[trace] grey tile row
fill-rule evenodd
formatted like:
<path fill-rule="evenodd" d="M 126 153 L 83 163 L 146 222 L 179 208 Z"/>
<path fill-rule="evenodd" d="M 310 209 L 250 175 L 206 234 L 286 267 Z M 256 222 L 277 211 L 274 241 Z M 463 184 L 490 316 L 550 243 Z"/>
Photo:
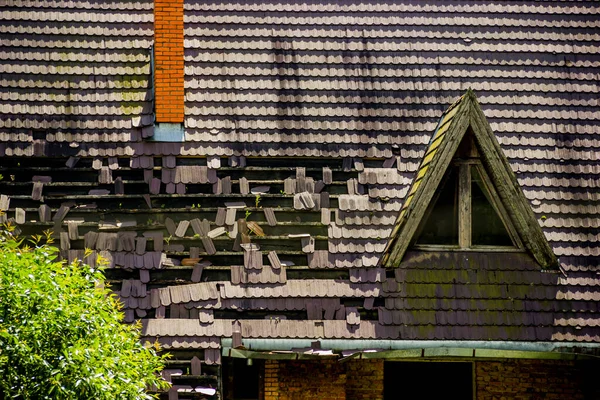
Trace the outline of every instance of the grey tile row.
<path fill-rule="evenodd" d="M 415 80 L 374 79 L 370 80 L 350 79 L 306 79 L 302 80 L 281 78 L 277 79 L 258 78 L 242 80 L 200 78 L 188 76 L 185 85 L 187 89 L 224 89 L 255 90 L 259 89 L 270 90 L 292 90 L 313 91 L 317 90 L 334 91 L 437 91 L 445 92 L 450 91 L 463 92 L 470 88 L 476 91 L 507 91 L 517 89 L 524 92 L 532 92 L 538 94 L 547 92 L 566 93 L 572 92 L 593 93 L 599 93 L 599 87 L 592 82 L 587 83 L 577 81 L 573 83 L 567 82 L 563 83 L 559 81 L 513 83 L 507 80 L 501 81 L 466 79 L 454 81 L 429 79 Z"/>
<path fill-rule="evenodd" d="M 38 48 L 42 48 L 87 49 L 109 50 L 122 49 L 149 49 L 152 44 L 152 40 L 148 38 L 124 39 L 108 39 L 106 40 L 89 38 L 86 40 L 71 40 L 65 37 L 61 40 L 57 40 L 50 35 L 46 37 L 40 35 L 36 35 L 31 38 L 26 37 L 0 38 L 0 46 L 11 47 Z M 29 11 L 19 13 L 27 15 L 32 13 Z M 75 19 L 79 21 L 84 19 Z M 83 18 L 87 17 L 83 14 Z M 136 17 L 132 15 L 130 18 Z"/>
<path fill-rule="evenodd" d="M 153 342 L 156 340 L 160 343 L 161 347 L 167 349 L 220 349 L 220 338 L 216 337 L 180 336 L 171 336 L 167 337 L 159 337 L 157 340 L 156 337 L 142 337 L 141 342 L 149 341 Z"/>
<path fill-rule="evenodd" d="M 147 22 L 133 25 L 123 22 L 114 22 L 107 26 L 102 23 L 82 21 L 78 22 L 72 22 L 67 26 L 60 21 L 56 20 L 39 25 L 38 21 L 24 22 L 17 26 L 13 25 L 0 25 L 0 33 L 8 34 L 29 35 L 50 35 L 71 36 L 96 35 L 106 37 L 127 37 L 152 36 L 154 32 L 152 24 Z"/>
<path fill-rule="evenodd" d="M 510 66 L 538 66 L 565 67 L 567 64 L 564 57 L 558 57 L 553 54 L 537 53 L 534 58 L 530 53 L 503 53 L 495 57 L 491 57 L 487 54 L 448 52 L 434 53 L 430 55 L 416 52 L 405 52 L 398 54 L 371 54 L 367 55 L 359 53 L 355 54 L 319 54 L 314 52 L 289 54 L 270 52 L 238 52 L 232 51 L 224 52 L 207 51 L 187 53 L 185 61 L 203 62 L 223 62 L 235 64 L 240 62 L 268 64 L 277 63 L 328 64 L 352 64 L 363 65 L 367 64 L 376 65 L 382 64 L 407 65 L 474 65 L 482 67 L 491 65 Z M 600 64 L 600 60 L 592 57 L 569 60 L 569 66 L 588 68 L 597 68 Z"/>
<path fill-rule="evenodd" d="M 100 53 L 93 51 L 82 51 L 82 50 L 62 52 L 56 51 L 38 51 L 19 48 L 11 49 L 6 48 L 0 51 L 0 60 L 15 60 L 20 62 L 29 61 L 81 63 L 100 63 L 105 64 L 104 67 L 109 67 L 111 63 L 119 63 L 127 62 L 132 64 L 131 68 L 142 63 L 146 63 L 150 61 L 150 55 L 149 51 L 142 49 L 135 51 L 125 51 L 127 52 L 118 51 L 107 53 Z M 48 68 L 57 68 L 59 66 L 47 65 Z M 0 25 L 0 33 L 6 26 Z M 76 68 L 76 64 L 69 67 Z M 152 31 L 149 32 L 152 36 Z M 55 33 L 60 35 L 60 32 Z"/>
<path fill-rule="evenodd" d="M 40 119 L 47 115 L 53 116 L 64 115 L 63 119 L 68 120 L 68 115 L 75 116 L 102 116 L 108 119 L 109 115 L 116 117 L 126 115 L 152 114 L 152 107 L 150 103 L 144 101 L 136 105 L 128 106 L 105 104 L 100 105 L 94 104 L 84 103 L 74 106 L 58 104 L 38 103 L 39 104 L 27 103 L 13 103 L 0 104 L 0 113 L 4 114 L 31 115 L 35 119 Z M 53 139 L 58 141 L 60 136 Z"/>
<path fill-rule="evenodd" d="M 60 22 L 112 23 L 127 23 L 136 24 L 153 22 L 153 15 L 151 10 L 140 10 L 141 12 L 134 12 L 138 10 L 134 7 L 128 7 L 128 12 L 114 12 L 114 9 L 109 12 L 100 12 L 96 11 L 92 12 L 78 10 L 74 9 L 62 11 L 54 11 L 42 10 L 38 11 L 26 10 L 4 10 L 0 19 L 1 20 L 15 21 Z"/>
<path fill-rule="evenodd" d="M 582 311 L 589 312 L 597 312 L 600 307 L 595 301 L 558 301 L 540 302 L 535 300 L 525 299 L 474 299 L 452 298 L 410 298 L 396 297 L 396 298 L 385 298 L 385 308 L 388 310 L 412 310 L 417 313 L 420 310 L 463 311 L 495 311 L 508 310 L 516 312 L 536 312 L 540 311 L 557 313 L 562 312 L 568 313 L 569 312 L 574 313 Z"/>
<path fill-rule="evenodd" d="M 328 241 L 328 251 L 331 253 L 381 253 L 384 251 L 387 241 L 385 239 L 377 240 L 367 240 L 355 238 L 345 239 L 334 239 L 330 238 Z"/>
<path fill-rule="evenodd" d="M 492 67 L 484 68 L 457 66 L 438 68 L 431 67 L 413 68 L 403 65 L 385 65 L 369 68 L 368 73 L 372 77 L 383 80 L 387 78 L 402 79 L 406 81 L 426 81 L 428 77 L 449 81 L 464 78 L 466 73 L 473 80 L 487 78 L 491 80 L 496 79 L 505 80 L 507 73 L 515 73 L 519 71 L 518 82 L 533 83 L 537 80 L 550 82 L 554 80 L 586 83 L 586 81 L 594 82 L 597 74 L 592 70 L 585 70 L 574 72 L 549 68 L 544 70 L 538 66 L 515 67 Z M 217 77 L 236 77 L 240 79 L 244 77 L 274 77 L 278 79 L 286 77 L 295 77 L 300 79 L 323 78 L 337 79 L 342 78 L 351 79 L 364 78 L 366 72 L 362 67 L 343 64 L 337 65 L 336 69 L 332 65 L 322 66 L 315 66 L 310 64 L 289 66 L 259 64 L 255 65 L 246 65 L 243 60 L 241 64 L 201 65 L 186 65 L 185 70 L 186 76 Z M 596 41 L 600 50 L 600 34 Z M 188 94 L 187 100 L 192 100 Z M 392 34 L 399 34 L 395 30 Z M 434 110 L 428 109 L 432 113 Z"/>
<path fill-rule="evenodd" d="M 565 188 L 560 188 L 555 190 L 551 190 L 548 188 L 541 188 L 538 190 L 534 190 L 525 188 L 524 191 L 526 197 L 533 201 L 551 200 L 552 201 L 596 201 L 600 200 L 600 193 L 593 191 L 573 191 L 565 190 Z"/>
<path fill-rule="evenodd" d="M 186 140 L 202 142 L 213 142 L 217 143 L 230 141 L 239 142 L 245 142 L 252 141 L 266 143 L 290 142 L 291 143 L 348 143 L 414 145 L 421 145 L 425 144 L 424 137 L 394 137 L 380 134 L 375 132 L 370 134 L 366 131 L 354 133 L 336 132 L 325 132 L 311 131 L 307 129 L 307 133 L 293 127 L 300 122 L 291 122 L 282 121 L 282 127 L 272 132 L 268 132 L 254 131 L 253 121 L 240 121 L 240 126 L 235 130 L 223 129 L 210 130 L 208 131 L 202 128 L 189 128 L 185 134 Z M 329 125 L 333 128 L 335 123 Z M 284 126 L 291 125 L 289 129 Z M 343 130 L 353 130 L 351 129 L 340 129 Z"/>
<path fill-rule="evenodd" d="M 374 284 L 370 285 L 353 284 L 347 281 L 324 279 L 308 279 L 304 280 L 288 280 L 284 285 L 280 284 L 244 285 L 234 285 L 229 282 L 220 283 L 220 294 L 223 299 L 244 298 L 275 298 L 294 297 L 298 298 L 335 297 L 376 297 L 380 295 L 381 291 L 379 285 Z"/>
<path fill-rule="evenodd" d="M 3 72 L 7 74 L 19 74 L 36 75 L 40 74 L 47 75 L 57 75 L 61 76 L 70 75 L 82 75 L 86 76 L 105 75 L 109 76 L 132 75 L 150 75 L 150 69 L 149 64 L 137 66 L 127 66 L 105 65 L 109 63 L 107 62 L 103 65 L 79 65 L 75 64 L 69 65 L 45 65 L 7 63 L 3 63 Z"/>
<path fill-rule="evenodd" d="M 317 26 L 321 25 L 328 26 L 336 25 L 349 26 L 383 26 L 387 25 L 396 26 L 424 26 L 513 27 L 544 28 L 548 27 L 556 29 L 565 28 L 598 28 L 600 24 L 597 20 L 588 18 L 571 18 L 567 19 L 545 18 L 516 18 L 506 17 L 502 14 L 483 17 L 450 15 L 444 16 L 435 15 L 430 16 L 422 15 L 409 16 L 402 14 L 365 14 L 345 15 L 325 14 L 320 12 L 304 14 L 300 16 L 291 15 L 287 12 L 274 13 L 270 15 L 240 14 L 234 15 L 223 13 L 219 13 L 212 15 L 201 12 L 191 11 L 186 14 L 185 21 L 191 24 L 224 24 L 233 26 L 244 25 L 276 25 Z M 594 10 L 593 15 L 599 12 Z"/>
<path fill-rule="evenodd" d="M 338 208 L 335 212 L 335 224 L 339 226 L 346 225 L 375 225 L 379 226 L 388 225 L 393 225 L 397 218 L 397 212 L 379 211 L 354 211 L 341 210 Z"/>
<path fill-rule="evenodd" d="M 526 28 L 514 27 L 501 30 L 487 30 L 483 27 L 466 32 L 463 27 L 439 26 L 409 27 L 402 25 L 373 26 L 368 29 L 360 29 L 350 26 L 343 28 L 339 26 L 307 26 L 299 28 L 291 28 L 280 26 L 267 27 L 251 26 L 232 26 L 225 30 L 220 26 L 204 26 L 190 23 L 185 30 L 185 37 L 203 38 L 218 37 L 255 38 L 275 38 L 279 39 L 292 38 L 367 38 L 377 40 L 388 38 L 423 39 L 437 39 L 441 37 L 448 39 L 468 39 L 480 41 L 491 40 L 511 41 L 520 36 L 526 37 L 530 41 L 543 41 L 562 42 L 574 40 L 585 42 L 595 42 L 600 41 L 600 35 L 591 29 L 587 31 L 580 31 L 574 34 L 554 30 L 550 27 L 535 30 Z"/>
<path fill-rule="evenodd" d="M 232 284 L 258 284 L 262 283 L 267 284 L 271 283 L 274 284 L 279 283 L 284 284 L 287 280 L 287 276 L 285 266 L 279 269 L 275 269 L 265 264 L 261 269 L 247 269 L 243 266 L 231 266 L 231 280 Z"/>
<path fill-rule="evenodd" d="M 148 77 L 132 77 L 127 79 L 119 80 L 108 79 L 108 76 L 100 76 L 95 79 L 73 76 L 68 79 L 58 75 L 35 77 L 28 75 L 13 75 L 0 77 L 0 87 L 12 88 L 24 90 L 32 88 L 41 89 L 63 89 L 86 90 L 127 90 L 133 88 L 145 88 L 149 87 Z"/>
<path fill-rule="evenodd" d="M 12 7 L 23 7 L 45 9 L 59 9 L 57 8 L 66 9 L 106 10 L 110 11 L 119 10 L 146 10 L 150 12 L 153 10 L 153 2 L 148 0 L 137 0 L 133 2 L 109 1 L 102 1 L 102 2 L 91 0 L 92 1 L 80 0 L 6 0 L 5 5 Z"/>
<path fill-rule="evenodd" d="M 284 104 L 289 103 L 316 104 L 374 104 L 383 105 L 433 107 L 438 108 L 440 114 L 447 105 L 452 103 L 457 97 L 451 92 L 434 95 L 428 93 L 400 91 L 395 92 L 363 93 L 347 93 L 321 91 L 317 92 L 285 93 L 260 89 L 253 91 L 240 92 L 234 89 L 217 91 L 197 90 L 186 90 L 186 102 L 191 103 L 209 103 L 213 104 L 228 103 L 251 103 L 257 105 L 261 103 L 275 103 Z M 530 93 L 522 93 L 517 96 L 495 92 L 477 91 L 478 100 L 484 110 L 492 106 L 509 105 L 537 106 L 569 108 L 580 107 L 599 107 L 600 101 L 596 96 L 579 93 L 577 97 L 572 97 L 567 94 L 563 95 L 556 93 L 552 96 Z M 415 136 L 414 132 L 409 136 Z M 429 138 L 430 134 L 424 135 Z"/>
<path fill-rule="evenodd" d="M 509 340 L 517 336 L 525 340 L 566 340 L 585 341 L 600 340 L 597 327 L 586 327 L 578 329 L 566 327 L 539 326 L 526 329 L 521 326 L 454 326 L 450 325 L 398 326 L 384 326 L 377 322 L 361 320 L 359 325 L 350 325 L 344 320 L 305 321 L 291 320 L 243 320 L 241 324 L 241 337 L 246 338 L 310 338 L 343 339 L 412 339 L 433 340 L 437 339 L 458 340 Z M 142 336 L 211 336 L 232 337 L 232 320 L 215 320 L 213 324 L 203 326 L 196 320 L 142 320 Z"/>
<path fill-rule="evenodd" d="M 373 13 L 418 13 L 469 14 L 506 14 L 521 17 L 528 14 L 533 14 L 530 18 L 553 14 L 577 16 L 600 13 L 599 9 L 593 3 L 589 4 L 573 2 L 548 3 L 540 4 L 533 2 L 522 2 L 518 3 L 506 2 L 499 2 L 491 3 L 483 1 L 457 2 L 445 2 L 441 1 L 424 3 L 407 1 L 393 1 L 350 3 L 331 1 L 303 0 L 305 1 L 280 0 L 273 2 L 252 2 L 252 10 L 264 12 L 287 12 L 292 11 L 296 13 L 306 12 Z M 239 3 L 214 1 L 207 2 L 194 0 L 185 3 L 185 10 L 201 11 L 206 13 L 211 12 L 240 12 Z"/>
<path fill-rule="evenodd" d="M 328 230 L 330 238 L 339 239 L 343 238 L 346 239 L 356 238 L 363 239 L 369 239 L 384 240 L 388 238 L 392 231 L 392 226 L 358 226 L 354 227 L 350 225 L 338 226 L 331 223 Z"/>

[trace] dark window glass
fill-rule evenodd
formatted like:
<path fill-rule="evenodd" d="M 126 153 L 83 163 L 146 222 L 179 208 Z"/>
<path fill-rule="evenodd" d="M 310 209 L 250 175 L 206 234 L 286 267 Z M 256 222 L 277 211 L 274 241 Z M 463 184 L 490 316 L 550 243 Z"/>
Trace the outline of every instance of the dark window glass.
<path fill-rule="evenodd" d="M 392 361 L 384 363 L 384 400 L 411 400 L 440 399 L 473 400 L 473 376 L 471 363 L 449 362 L 397 362 Z"/>
<path fill-rule="evenodd" d="M 262 364 L 259 359 L 254 361 L 250 366 L 247 359 L 235 358 L 229 358 L 225 357 L 223 366 L 224 378 L 225 399 L 232 400 L 259 400 L 260 370 Z"/>
<path fill-rule="evenodd" d="M 482 180 L 482 179 L 476 167 L 471 168 L 472 183 L 471 187 L 472 207 L 472 245 L 510 246 L 514 245 L 502 221 L 490 201 L 489 195 Z"/>
<path fill-rule="evenodd" d="M 458 186 L 457 173 L 456 168 L 450 168 L 438 198 L 430 212 L 426 222 L 423 226 L 421 233 L 416 243 L 418 244 L 458 245 L 458 211 L 457 206 Z"/>

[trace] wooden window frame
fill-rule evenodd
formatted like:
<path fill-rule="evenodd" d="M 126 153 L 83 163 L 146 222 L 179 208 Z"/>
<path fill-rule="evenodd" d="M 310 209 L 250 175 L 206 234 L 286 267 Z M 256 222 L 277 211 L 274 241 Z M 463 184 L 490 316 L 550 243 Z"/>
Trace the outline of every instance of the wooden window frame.
<path fill-rule="evenodd" d="M 412 248 L 416 250 L 435 251 L 463 251 L 486 252 L 525 252 L 525 248 L 517 233 L 503 204 L 493 184 L 488 176 L 479 158 L 474 159 L 454 159 L 450 165 L 458 171 L 458 199 L 457 203 L 458 219 L 458 245 L 418 244 L 416 242 L 420 236 L 423 228 L 437 202 L 441 191 L 437 190 L 431 202 L 422 219 L 413 239 Z M 514 246 L 478 245 L 472 245 L 472 199 L 471 186 L 472 182 L 471 167 L 475 167 L 482 180 L 484 189 L 489 196 L 488 200 L 503 224 Z M 440 187 L 442 188 L 449 174 L 446 174 Z"/>

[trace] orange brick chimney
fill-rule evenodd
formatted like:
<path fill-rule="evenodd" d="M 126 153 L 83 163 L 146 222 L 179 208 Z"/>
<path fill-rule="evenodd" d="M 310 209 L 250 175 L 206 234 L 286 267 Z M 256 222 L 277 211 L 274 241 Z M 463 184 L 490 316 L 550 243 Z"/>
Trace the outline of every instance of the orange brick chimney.
<path fill-rule="evenodd" d="M 154 61 L 155 117 L 157 123 L 182 123 L 184 119 L 184 45 L 183 0 L 154 0 L 154 13 L 155 57 Z"/>

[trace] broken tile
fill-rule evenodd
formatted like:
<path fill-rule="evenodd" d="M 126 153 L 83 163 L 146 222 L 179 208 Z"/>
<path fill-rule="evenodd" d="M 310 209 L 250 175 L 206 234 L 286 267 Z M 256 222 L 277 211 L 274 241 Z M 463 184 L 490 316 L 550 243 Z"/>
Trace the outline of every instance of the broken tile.
<path fill-rule="evenodd" d="M 42 194 L 44 183 L 42 182 L 35 182 L 33 183 L 32 196 L 31 194 L 32 200 L 38 201 L 42 199 Z"/>
<path fill-rule="evenodd" d="M 26 213 L 24 209 L 20 208 L 15 208 L 15 222 L 18 224 L 24 224 L 26 221 Z"/>
<path fill-rule="evenodd" d="M 265 217 L 269 226 L 276 226 L 277 224 L 277 220 L 275 216 L 275 214 L 272 208 L 267 207 L 263 209 L 263 210 Z"/>
<path fill-rule="evenodd" d="M 184 221 L 180 221 L 178 225 L 176 231 L 175 229 L 174 235 L 178 237 L 184 237 L 188 228 L 190 224 L 190 222 L 186 220 L 182 220 Z"/>

